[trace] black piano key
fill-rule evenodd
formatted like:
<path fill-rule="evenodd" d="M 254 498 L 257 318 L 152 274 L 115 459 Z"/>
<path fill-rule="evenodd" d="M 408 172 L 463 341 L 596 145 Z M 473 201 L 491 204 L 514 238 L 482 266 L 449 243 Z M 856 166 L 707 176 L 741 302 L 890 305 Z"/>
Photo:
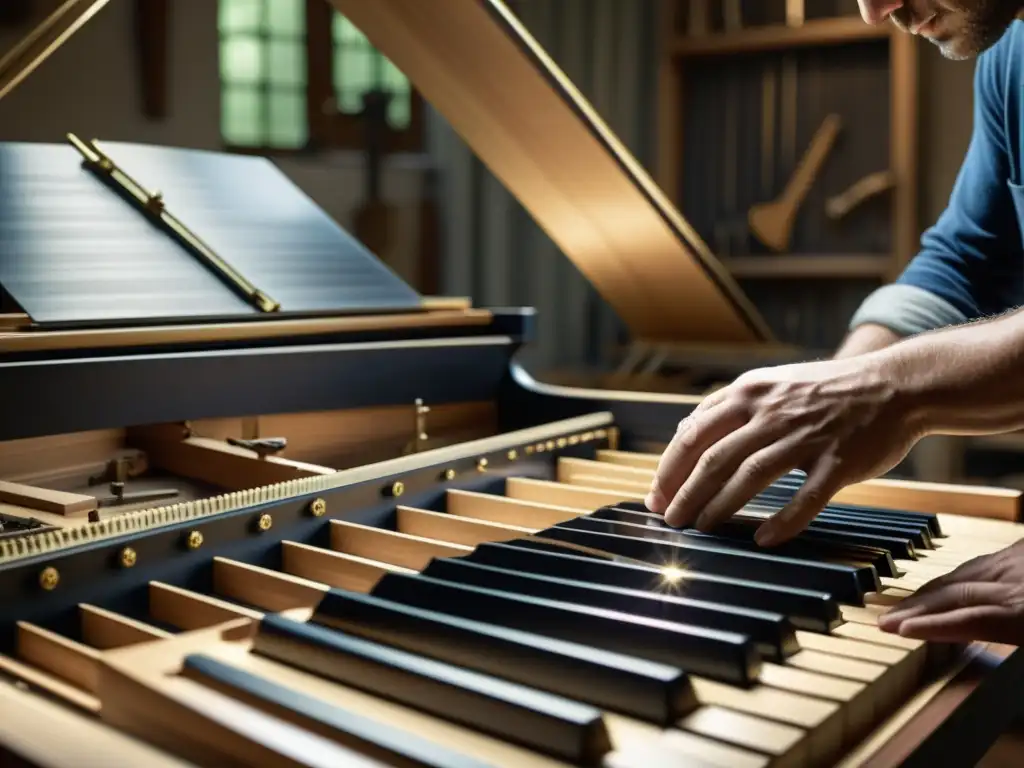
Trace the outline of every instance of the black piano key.
<path fill-rule="evenodd" d="M 826 511 L 850 515 L 878 516 L 888 519 L 899 520 L 907 523 L 922 524 L 927 525 L 930 535 L 934 538 L 945 538 L 946 534 L 942 530 L 938 515 L 931 513 L 923 513 L 872 507 L 841 504 L 830 504 L 826 507 Z"/>
<path fill-rule="evenodd" d="M 934 548 L 934 536 L 930 527 L 926 522 L 919 522 L 900 518 L 896 519 L 889 518 L 882 514 L 874 514 L 829 510 L 825 510 L 813 519 L 816 521 L 821 520 L 840 520 L 879 526 L 887 529 L 894 528 L 911 530 L 922 537 L 923 547 L 928 548 Z"/>
<path fill-rule="evenodd" d="M 857 513 L 882 516 L 926 523 L 933 537 L 946 537 L 941 527 L 940 520 L 936 514 L 903 510 L 893 510 L 886 508 L 831 502 L 825 507 L 826 511 Z M 768 488 L 754 499 L 769 501 L 774 507 L 781 507 L 791 499 L 796 488 L 788 489 Z"/>
<path fill-rule="evenodd" d="M 879 537 L 869 537 L 861 535 L 808 528 L 797 537 L 782 544 L 766 549 L 756 543 L 754 536 L 758 524 L 751 521 L 737 520 L 723 523 L 712 533 L 705 533 L 692 529 L 686 529 L 680 532 L 684 535 L 721 543 L 722 546 L 731 546 L 748 551 L 773 551 L 780 555 L 804 560 L 828 562 L 844 562 L 852 564 L 872 566 L 878 575 L 894 577 L 899 575 L 891 550 L 908 559 L 917 559 L 909 542 L 894 540 L 888 549 L 877 545 L 884 543 Z M 866 589 L 871 589 L 875 582 L 866 576 L 862 579 Z"/>
<path fill-rule="evenodd" d="M 389 645 L 567 697 L 665 725 L 690 713 L 699 705 L 687 673 L 677 667 L 493 624 L 489 624 L 386 600 L 379 597 L 333 589 L 320 602 L 311 621 L 325 624 Z"/>
<path fill-rule="evenodd" d="M 923 532 L 918 529 L 902 527 L 898 525 L 879 525 L 850 518 L 843 518 L 826 515 L 819 515 L 812 520 L 808 527 L 814 529 L 842 531 L 860 534 L 877 536 L 888 539 L 907 540 L 916 548 L 923 550 L 933 549 L 930 533 Z M 898 557 L 904 556 L 893 553 Z"/>
<path fill-rule="evenodd" d="M 785 616 L 761 610 L 731 606 L 672 595 L 657 595 L 647 592 L 518 572 L 458 559 L 434 559 L 421 573 L 432 578 L 496 590 L 606 609 L 658 619 L 748 635 L 753 639 L 762 655 L 780 661 L 800 650 L 793 627 Z"/>
<path fill-rule="evenodd" d="M 321 626 L 295 621 L 270 613 L 261 620 L 251 651 L 306 671 L 495 736 L 565 760 L 592 765 L 611 750 L 610 738 L 600 709 L 495 677 L 375 643 Z"/>
<path fill-rule="evenodd" d="M 753 539 L 753 531 L 743 531 L 743 527 L 739 526 L 728 535 L 706 534 L 692 529 L 683 532 L 687 539 L 701 541 L 722 548 L 754 553 L 761 552 L 770 552 L 804 562 L 841 564 L 855 568 L 858 582 L 865 593 L 881 590 L 880 575 L 899 575 L 887 551 L 838 546 L 833 542 L 818 540 L 816 535 L 807 537 L 800 542 L 793 541 L 766 549 L 757 544 Z"/>
<path fill-rule="evenodd" d="M 642 566 L 529 547 L 514 541 L 502 543 L 488 543 L 477 546 L 472 552 L 458 559 L 495 566 L 509 570 L 564 578 L 591 584 L 600 584 L 661 594 L 680 594 L 695 599 L 766 610 L 787 616 L 794 627 L 826 633 L 842 622 L 839 606 L 829 593 L 752 581 L 692 571 L 679 571 L 666 580 L 662 570 L 651 566 Z"/>
<path fill-rule="evenodd" d="M 932 538 L 945 538 L 938 516 L 934 514 L 837 503 L 829 503 L 822 512 L 826 514 L 878 518 L 899 525 L 909 525 L 913 527 L 925 526 Z M 778 511 L 792 498 L 793 492 L 770 488 L 755 497 L 750 506 L 762 506 L 769 511 Z M 633 511 L 651 514 L 642 502 L 622 501 L 613 506 Z"/>
<path fill-rule="evenodd" d="M 773 554 L 769 551 L 751 552 L 703 544 L 695 537 L 686 541 L 663 541 L 630 537 L 557 525 L 539 532 L 533 538 L 545 538 L 582 545 L 659 566 L 690 569 L 751 580 L 798 587 L 812 586 L 830 593 L 839 601 L 857 605 L 864 605 L 864 593 L 856 567 L 787 558 Z"/>
<path fill-rule="evenodd" d="M 382 759 L 389 763 L 397 757 L 402 765 L 430 768 L 486 768 L 489 764 L 427 740 L 389 723 L 372 720 L 336 705 L 274 682 L 208 656 L 193 653 L 183 660 L 183 676 L 200 681 L 244 698 L 271 712 L 284 709 L 290 715 L 289 720 L 316 732 L 327 732 L 330 737 L 375 759 Z"/>
<path fill-rule="evenodd" d="M 752 638 L 735 633 L 659 620 L 602 609 L 452 583 L 419 575 L 387 573 L 378 582 L 370 594 L 400 603 L 576 642 L 681 667 L 690 673 L 740 685 L 749 685 L 759 675 L 761 660 Z"/>
<path fill-rule="evenodd" d="M 832 545 L 826 542 L 813 542 L 807 545 L 792 541 L 768 549 L 759 546 L 753 539 L 753 526 L 735 526 L 731 536 L 708 534 L 692 529 L 678 529 L 644 526 L 586 517 L 578 517 L 559 524 L 558 528 L 571 528 L 683 544 L 694 544 L 723 551 L 769 554 L 778 557 L 809 563 L 828 563 L 849 565 L 857 569 L 855 576 L 863 592 L 877 591 L 881 588 L 872 560 L 888 555 L 877 551 L 869 552 L 850 547 Z M 744 531 L 743 538 L 737 531 Z"/>
<path fill-rule="evenodd" d="M 812 523 L 790 541 L 771 548 L 780 555 L 819 560 L 829 559 L 871 563 L 881 576 L 899 576 L 893 558 L 917 559 L 913 546 L 908 540 L 853 532 L 835 532 Z M 602 508 L 588 515 L 563 524 L 596 529 L 588 523 L 579 523 L 580 519 L 605 520 L 643 527 L 644 535 L 653 528 L 682 535 L 703 535 L 707 541 L 737 538 L 745 542 L 743 548 L 764 551 L 753 541 L 753 532 L 761 521 L 738 517 L 719 524 L 713 532 L 705 534 L 692 528 L 679 529 L 668 526 L 660 516 L 623 509 L 616 506 Z M 626 535 L 638 535 L 630 529 L 612 531 Z M 668 534 L 654 534 L 666 539 Z"/>

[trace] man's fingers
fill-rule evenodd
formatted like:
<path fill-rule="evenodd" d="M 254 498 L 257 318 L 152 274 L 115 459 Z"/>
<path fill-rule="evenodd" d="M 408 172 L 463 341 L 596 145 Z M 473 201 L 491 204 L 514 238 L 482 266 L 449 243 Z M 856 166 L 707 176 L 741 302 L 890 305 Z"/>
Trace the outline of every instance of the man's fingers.
<path fill-rule="evenodd" d="M 993 582 L 998 580 L 998 573 L 993 567 L 993 555 L 982 555 L 973 558 L 961 564 L 951 571 L 929 581 L 916 590 L 915 594 L 900 603 L 900 610 L 905 606 L 912 606 L 929 594 L 946 588 L 952 585 L 968 582 Z"/>
<path fill-rule="evenodd" d="M 831 498 L 842 486 L 835 462 L 825 458 L 812 465 L 805 480 L 788 504 L 761 525 L 755 535 L 755 541 L 761 546 L 769 547 L 784 542 L 801 531 L 809 521 L 819 514 Z"/>
<path fill-rule="evenodd" d="M 745 424 L 748 417 L 744 410 L 727 403 L 698 415 L 691 415 L 686 424 L 679 429 L 661 459 L 649 492 L 645 500 L 646 507 L 656 514 L 665 514 L 679 489 L 689 476 L 700 457 L 714 444 Z"/>
<path fill-rule="evenodd" d="M 803 440 L 798 436 L 790 436 L 755 451 L 748 451 L 741 457 L 741 463 L 725 482 L 719 491 L 703 507 L 696 522 L 696 527 L 703 531 L 711 531 L 738 511 L 754 497 L 800 463 L 801 457 L 799 450 Z"/>
<path fill-rule="evenodd" d="M 1019 642 L 1021 621 L 1020 613 L 1012 607 L 1001 605 L 977 605 L 936 614 L 914 617 L 902 622 L 899 627 L 899 635 L 929 641 L 949 643 L 965 643 L 981 640 L 1012 643 Z"/>
<path fill-rule="evenodd" d="M 902 624 L 907 621 L 921 616 L 938 614 L 975 606 L 1004 604 L 1011 595 L 1014 586 L 997 582 L 963 581 L 946 585 L 929 591 L 919 592 L 907 598 L 885 614 L 879 617 L 879 628 L 889 632 L 899 632 Z"/>
<path fill-rule="evenodd" d="M 696 461 L 687 478 L 683 481 L 664 513 L 665 523 L 678 527 L 692 524 L 705 507 L 736 474 L 743 462 L 766 446 L 771 444 L 779 435 L 779 428 L 771 423 L 750 421 L 719 440 L 703 452 Z"/>

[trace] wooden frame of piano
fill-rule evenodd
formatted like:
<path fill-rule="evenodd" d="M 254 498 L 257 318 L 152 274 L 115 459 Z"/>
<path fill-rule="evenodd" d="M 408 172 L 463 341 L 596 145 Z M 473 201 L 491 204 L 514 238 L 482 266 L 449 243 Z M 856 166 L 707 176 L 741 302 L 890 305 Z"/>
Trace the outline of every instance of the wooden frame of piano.
<path fill-rule="evenodd" d="M 285 540 L 310 538 L 351 523 L 388 529 L 400 505 L 427 508 L 452 490 L 491 491 L 513 477 L 553 482 L 568 458 L 592 459 L 600 450 L 657 451 L 700 398 L 555 387 L 535 381 L 514 361 L 515 353 L 533 334 L 531 310 L 481 312 L 469 322 L 392 323 L 388 318 L 352 318 L 349 325 L 240 339 L 197 328 L 189 338 L 172 329 L 105 331 L 35 345 L 5 337 L 0 373 L 10 392 L 31 393 L 32 407 L 11 397 L 0 401 L 0 439 L 62 438 L 71 432 L 141 424 L 163 428 L 187 420 L 409 404 L 421 397 L 429 403 L 493 402 L 498 434 L 387 461 L 239 490 L 199 502 L 172 505 L 0 542 L 0 647 L 7 650 L 27 641 L 38 667 L 3 656 L 6 675 L 88 712 L 89 689 L 105 655 L 74 639 L 82 611 L 95 623 L 92 631 L 119 629 L 121 639 L 106 646 L 159 638 L 125 617 L 142 590 L 189 607 L 206 627 L 249 615 L 224 601 L 197 599 L 188 587 L 204 581 L 225 557 L 259 569 Z M 666 283 L 708 286 L 722 276 L 685 224 L 510 14 L 495 1 L 460 0 L 443 22 L 426 15 L 419 0 L 334 0 L 448 117 L 600 289 L 616 294 L 618 282 L 630 290 L 617 305 L 643 337 L 657 338 L 679 332 L 704 339 L 743 341 L 759 337 L 757 316 L 744 317 L 738 297 L 698 288 L 693 301 L 662 316 L 657 313 L 676 298 L 663 292 Z M 976 645 L 950 673 L 879 727 L 849 759 L 876 768 L 979 755 L 1013 716 L 1001 698 L 1024 683 L 1024 655 Z M 845 490 L 847 502 L 1018 521 L 1021 492 L 878 480 Z M 6 716 L 0 719 L 1 745 L 50 765 L 72 765 L 85 750 L 121 749 L 122 735 L 85 723 L 61 734 L 79 749 L 55 751 L 12 730 L 33 726 Z M 68 1 L 61 9 L 94 12 L 104 4 Z M 24 695 L 0 684 L 0 701 L 15 703 Z M 34 621 L 67 634 L 25 629 Z M 57 46 L 38 38 L 36 50 L 49 54 Z M 4 91 L 20 77 L 0 76 Z"/>

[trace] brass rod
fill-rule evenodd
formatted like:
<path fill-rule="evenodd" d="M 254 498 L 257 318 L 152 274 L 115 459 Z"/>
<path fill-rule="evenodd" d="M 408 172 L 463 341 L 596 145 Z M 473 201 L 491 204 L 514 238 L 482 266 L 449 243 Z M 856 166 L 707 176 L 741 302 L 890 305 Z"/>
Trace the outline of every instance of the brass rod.
<path fill-rule="evenodd" d="M 84 142 L 70 132 L 66 138 L 85 158 L 87 166 L 99 174 L 110 179 L 138 202 L 144 211 L 161 222 L 186 243 L 202 260 L 250 303 L 262 312 L 274 312 L 280 310 L 280 304 L 254 285 L 216 253 L 204 242 L 166 209 L 161 192 L 150 192 L 118 166 L 98 147 L 96 141 Z"/>
<path fill-rule="evenodd" d="M 109 0 L 66 0 L 0 59 L 0 100 L 25 79 L 109 2 Z"/>

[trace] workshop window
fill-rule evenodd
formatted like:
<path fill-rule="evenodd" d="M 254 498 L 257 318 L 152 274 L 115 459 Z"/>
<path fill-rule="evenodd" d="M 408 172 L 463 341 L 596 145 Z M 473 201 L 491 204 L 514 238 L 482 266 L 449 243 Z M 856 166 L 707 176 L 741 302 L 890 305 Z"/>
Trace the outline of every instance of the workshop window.
<path fill-rule="evenodd" d="M 360 119 L 363 94 L 374 88 L 385 88 L 391 95 L 387 116 L 387 136 L 381 138 L 386 150 L 414 151 L 421 148 L 421 99 L 410 86 L 408 79 L 366 39 L 360 30 L 332 8 L 327 0 L 219 0 L 219 19 L 222 139 L 228 147 L 248 151 L 289 151 L 314 147 L 362 149 L 365 144 L 365 130 Z"/>

